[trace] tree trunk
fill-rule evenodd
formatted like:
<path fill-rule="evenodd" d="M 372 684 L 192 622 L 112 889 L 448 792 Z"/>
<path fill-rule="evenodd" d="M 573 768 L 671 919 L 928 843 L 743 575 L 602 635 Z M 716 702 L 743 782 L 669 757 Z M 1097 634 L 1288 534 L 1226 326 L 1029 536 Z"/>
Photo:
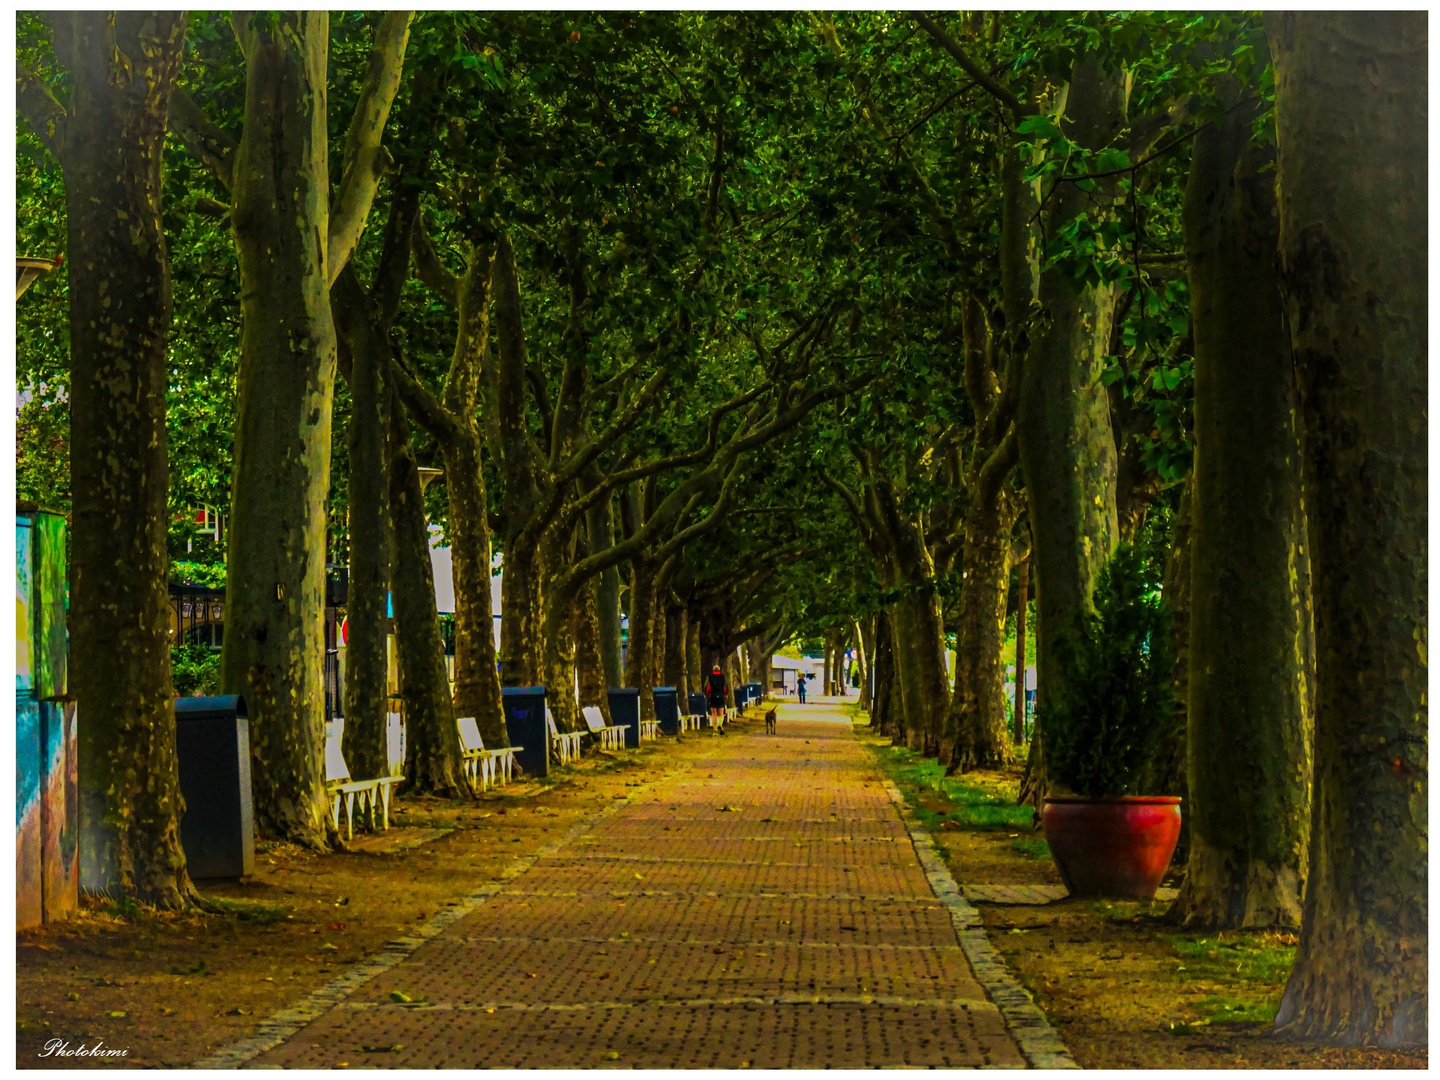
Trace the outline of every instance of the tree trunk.
<path fill-rule="evenodd" d="M 236 19 L 247 66 L 244 130 L 233 169 L 232 224 L 239 259 L 242 319 L 230 521 L 222 686 L 247 698 L 252 758 L 252 792 L 256 827 L 260 832 L 313 848 L 328 846 L 323 751 L 323 633 L 326 508 L 329 488 L 332 404 L 336 357 L 326 257 L 329 183 L 327 120 L 328 12 L 281 12 L 273 21 Z"/>
<path fill-rule="evenodd" d="M 964 526 L 963 573 L 960 591 L 960 625 L 957 640 L 955 682 L 946 721 L 952 740 L 942 757 L 949 773 L 977 768 L 1002 768 L 1015 760 L 1006 720 L 1002 659 L 1009 578 L 1010 533 L 1018 510 L 1012 498 L 1001 492 L 993 506 L 978 498 L 973 500 Z"/>
<path fill-rule="evenodd" d="M 868 709 L 869 704 L 869 652 L 867 648 L 862 628 L 859 620 L 852 620 L 854 639 L 857 653 L 859 685 L 857 699 L 860 707 Z"/>
<path fill-rule="evenodd" d="M 695 691 L 704 692 L 705 673 L 702 666 L 700 639 L 700 621 L 687 612 L 686 631 L 686 650 L 687 682 Z"/>
<path fill-rule="evenodd" d="M 447 795 L 470 793 L 463 769 L 436 605 L 428 523 L 419 476 L 403 405 L 391 397 L 391 454 L 389 477 L 395 548 L 393 583 L 396 637 L 406 729 L 406 785 L 409 790 Z M 356 779 L 368 779 L 377 774 L 361 773 L 351 770 Z"/>
<path fill-rule="evenodd" d="M 595 589 L 598 620 L 600 654 L 607 686 L 619 687 L 625 684 L 622 660 L 620 606 L 620 575 L 617 567 L 611 567 L 600 573 Z M 586 528 L 590 554 L 597 554 L 613 546 L 612 499 L 606 498 L 587 511 Z"/>
<path fill-rule="evenodd" d="M 372 331 L 368 301 L 351 267 L 340 275 L 331 294 L 336 326 L 348 347 L 351 414 L 347 430 L 348 470 L 349 572 L 346 607 L 349 626 L 343 706 L 345 759 L 355 777 L 383 776 L 387 763 L 389 593 L 392 558 L 391 520 L 389 498 L 390 391 L 388 373 L 391 358 L 388 343 Z"/>
<path fill-rule="evenodd" d="M 667 650 L 667 611 L 661 588 L 657 581 L 653 587 L 650 628 L 650 649 L 651 653 L 650 668 L 654 685 L 669 685 L 665 680 L 665 665 Z"/>
<path fill-rule="evenodd" d="M 1304 411 L 1305 473 L 1316 644 L 1314 824 L 1301 941 L 1276 1024 L 1283 1035 L 1349 1044 L 1426 1046 L 1428 1029 L 1427 734 L 1427 254 L 1427 17 L 1423 12 L 1278 12 L 1266 19 L 1274 59 L 1283 283 Z"/>
<path fill-rule="evenodd" d="M 194 896 L 177 830 L 184 807 L 178 784 L 167 592 L 167 337 L 171 314 L 169 267 L 162 224 L 162 151 L 171 92 L 181 62 L 185 20 L 183 13 L 86 12 L 52 16 L 74 86 L 63 128 L 52 135 L 63 168 L 70 284 L 72 549 L 73 589 L 69 623 L 73 656 L 68 678 L 80 714 L 81 881 L 87 890 L 128 895 L 163 908 L 185 908 Z"/>
<path fill-rule="evenodd" d="M 930 592 L 912 590 L 901 597 L 896 605 L 895 628 L 895 650 L 904 711 L 906 744 L 912 751 L 932 755 L 938 752 L 940 733 L 948 703 L 949 689 L 946 672 L 943 626 L 938 597 Z"/>
<path fill-rule="evenodd" d="M 893 641 L 892 618 L 888 611 L 882 610 L 876 617 L 874 639 L 874 685 L 871 708 L 871 722 L 878 734 L 894 736 L 896 744 L 902 744 L 903 740 L 897 718 L 899 710 L 895 685 L 895 655 Z"/>
<path fill-rule="evenodd" d="M 654 682 L 652 629 L 654 621 L 655 599 L 653 570 L 645 560 L 633 560 L 630 593 L 629 630 L 626 662 L 626 685 L 640 689 L 640 713 L 642 720 L 651 721 L 655 719 L 653 695 Z"/>
<path fill-rule="evenodd" d="M 734 694 L 735 687 L 742 682 L 741 673 L 739 669 L 739 658 L 734 650 L 725 655 L 723 667 L 727 688 L 726 698 L 727 708 L 736 709 Z"/>
<path fill-rule="evenodd" d="M 1188 765 L 1190 844 L 1187 872 L 1174 917 L 1187 927 L 1231 929 L 1299 925 L 1309 834 L 1313 653 L 1297 391 L 1276 273 L 1278 234 L 1272 151 L 1253 144 L 1250 129 L 1259 107 L 1235 109 L 1196 137 L 1184 217 L 1195 354 L 1195 463 L 1192 520 Z"/>
<path fill-rule="evenodd" d="M 574 593 L 561 589 L 560 575 L 573 563 L 574 537 L 563 537 L 556 528 L 547 531 L 541 545 L 541 558 L 548 575 L 541 589 L 547 603 L 554 606 L 547 611 L 540 636 L 543 650 L 542 684 L 547 688 L 547 704 L 560 731 L 569 732 L 580 730 L 582 725 L 577 698 L 576 641 L 570 632 Z"/>
<path fill-rule="evenodd" d="M 597 609 L 598 579 L 592 579 L 582 586 L 572 604 L 571 632 L 575 642 L 579 703 L 581 707 L 594 706 L 599 708 L 607 726 L 612 723 L 608 703 L 607 682 L 601 655 L 599 618 Z"/>
<path fill-rule="evenodd" d="M 1018 568 L 1018 605 L 1015 655 L 1016 678 L 1014 694 L 1013 723 L 1013 743 L 1018 746 L 1025 742 L 1026 690 L 1026 625 L 1028 614 L 1029 588 L 1031 565 L 1028 555 Z"/>
<path fill-rule="evenodd" d="M 470 417 L 470 426 L 459 438 L 442 442 L 449 509 L 453 579 L 455 599 L 455 714 L 474 717 L 487 747 L 505 747 L 509 742 L 503 715 L 493 623 L 491 537 L 478 431 Z"/>
<path fill-rule="evenodd" d="M 1048 319 L 1027 354 L 1016 423 L 1022 467 L 1029 497 L 1037 591 L 1039 710 L 1041 714 L 1063 675 L 1054 659 L 1060 638 L 1090 603 L 1095 578 L 1113 550 L 1117 538 L 1116 455 L 1106 391 L 1099 378 L 1110 339 L 1115 296 L 1112 284 L 1085 286 L 1067 265 L 1054 265 L 1040 275 L 1040 300 Z M 1079 144 L 1095 150 L 1111 143 L 1125 125 L 1124 78 L 1122 70 L 1103 71 L 1095 58 L 1077 61 L 1066 100 L 1067 134 Z M 1093 195 L 1064 183 L 1050 201 L 1046 235 L 1054 238 L 1066 224 L 1088 213 Z"/>
<path fill-rule="evenodd" d="M 544 616 L 543 577 L 540 551 L 520 544 L 513 531 L 503 557 L 500 677 L 501 686 L 516 687 L 544 685 L 542 620 Z"/>
<path fill-rule="evenodd" d="M 823 693 L 827 696 L 834 696 L 834 686 L 832 668 L 832 661 L 835 650 L 834 631 L 826 633 L 823 642 L 823 656 L 822 681 Z"/>
<path fill-rule="evenodd" d="M 675 687 L 682 707 L 687 704 L 688 682 L 685 669 L 685 655 L 688 633 L 686 610 L 682 605 L 674 604 L 666 607 L 666 626 L 664 672 L 665 683 Z"/>

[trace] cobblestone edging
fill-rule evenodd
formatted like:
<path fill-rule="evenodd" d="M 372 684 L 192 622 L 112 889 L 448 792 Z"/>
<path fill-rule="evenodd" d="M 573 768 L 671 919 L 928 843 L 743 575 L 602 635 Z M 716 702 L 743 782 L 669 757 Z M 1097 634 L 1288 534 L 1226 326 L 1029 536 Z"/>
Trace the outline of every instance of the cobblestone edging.
<path fill-rule="evenodd" d="M 418 948 L 470 914 L 500 892 L 511 881 L 527 872 L 541 859 L 551 857 L 602 822 L 633 803 L 659 783 L 674 776 L 674 771 L 575 823 L 565 833 L 528 855 L 517 857 L 498 876 L 459 901 L 448 904 L 409 935 L 390 940 L 380 953 L 355 965 L 335 979 L 304 997 L 298 1003 L 277 1012 L 259 1023 L 254 1034 L 196 1060 L 189 1067 L 199 1069 L 236 1069 L 285 1041 L 326 1012 L 340 1004 L 363 985 L 407 958 Z"/>
<path fill-rule="evenodd" d="M 977 912 L 964 897 L 949 870 L 936 852 L 930 836 L 918 823 L 900 791 L 890 779 L 882 776 L 883 785 L 907 828 L 921 866 L 937 898 L 949 911 L 961 946 L 979 982 L 1000 1011 L 1023 1056 L 1033 1068 L 1056 1069 L 1079 1069 L 1078 1065 L 1042 1011 L 1014 978 L 989 940 Z"/>

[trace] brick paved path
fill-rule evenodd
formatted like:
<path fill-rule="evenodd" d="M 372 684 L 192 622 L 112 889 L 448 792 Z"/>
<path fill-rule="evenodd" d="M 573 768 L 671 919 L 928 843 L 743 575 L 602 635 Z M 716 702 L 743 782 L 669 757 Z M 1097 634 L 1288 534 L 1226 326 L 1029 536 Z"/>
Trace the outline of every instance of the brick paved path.
<path fill-rule="evenodd" d="M 321 1068 L 368 1065 L 431 1067 L 719 1067 L 1025 1066 L 1025 1060 L 962 952 L 951 915 L 959 895 L 938 899 L 889 793 L 837 706 L 784 704 L 777 737 L 755 732 L 712 738 L 689 770 L 657 786 L 496 890 L 494 895 L 250 1064 Z"/>

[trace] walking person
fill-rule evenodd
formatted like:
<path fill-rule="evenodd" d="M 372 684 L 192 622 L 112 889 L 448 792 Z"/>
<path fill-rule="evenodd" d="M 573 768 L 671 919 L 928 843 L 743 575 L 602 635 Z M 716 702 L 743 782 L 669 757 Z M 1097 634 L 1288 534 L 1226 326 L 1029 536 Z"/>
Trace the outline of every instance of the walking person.
<path fill-rule="evenodd" d="M 723 720 L 726 707 L 726 699 L 728 687 L 720 666 L 716 665 L 709 676 L 706 683 L 707 704 L 712 721 Z"/>
<path fill-rule="evenodd" d="M 800 704 L 806 703 L 806 677 L 805 673 L 801 672 L 798 677 L 797 686 L 798 699 Z"/>

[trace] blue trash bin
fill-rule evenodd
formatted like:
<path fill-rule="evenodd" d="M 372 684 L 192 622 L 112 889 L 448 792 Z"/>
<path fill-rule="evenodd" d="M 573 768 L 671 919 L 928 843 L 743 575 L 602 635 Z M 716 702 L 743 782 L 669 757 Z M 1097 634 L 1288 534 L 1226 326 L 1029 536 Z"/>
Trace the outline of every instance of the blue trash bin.
<path fill-rule="evenodd" d="M 516 752 L 515 760 L 527 776 L 539 778 L 548 776 L 549 734 L 546 720 L 544 687 L 525 687 L 521 688 L 502 688 L 502 698 L 507 729 L 511 744 L 524 748 Z"/>
<path fill-rule="evenodd" d="M 177 699 L 175 704 L 178 777 L 186 808 L 179 827 L 189 875 L 197 879 L 238 878 L 253 873 L 254 835 L 248 726 L 245 701 L 240 695 Z"/>
<path fill-rule="evenodd" d="M 698 722 L 701 727 L 709 727 L 710 723 L 706 698 L 704 692 L 690 692 L 688 696 L 688 707 L 690 715 L 698 718 Z"/>
<path fill-rule="evenodd" d="M 639 690 L 635 688 L 619 688 L 613 687 L 608 689 L 608 698 L 612 725 L 625 727 L 624 744 L 626 748 L 638 748 L 640 744 L 639 736 L 640 732 L 639 723 L 640 717 Z"/>
<path fill-rule="evenodd" d="M 677 737 L 679 733 L 679 705 L 676 687 L 654 687 L 653 694 L 656 716 L 661 732 Z"/>

